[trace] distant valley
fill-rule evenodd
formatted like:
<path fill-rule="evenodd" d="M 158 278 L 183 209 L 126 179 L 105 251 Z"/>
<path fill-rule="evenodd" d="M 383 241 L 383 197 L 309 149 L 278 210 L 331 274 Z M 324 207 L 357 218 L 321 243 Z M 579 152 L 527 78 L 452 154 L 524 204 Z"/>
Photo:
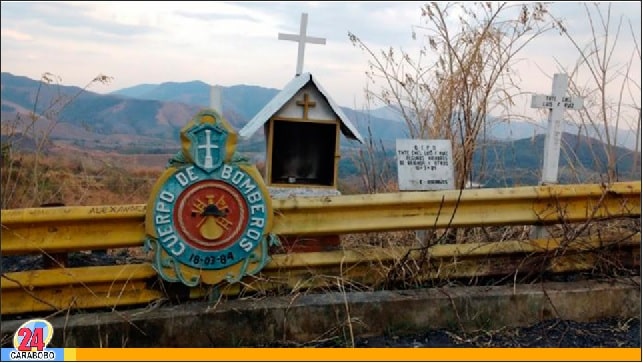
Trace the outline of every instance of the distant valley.
<path fill-rule="evenodd" d="M 170 154 L 179 150 L 179 130 L 200 110 L 209 105 L 210 85 L 200 81 L 139 85 L 103 95 L 69 86 L 49 84 L 4 72 L 1 79 L 2 96 L 1 112 L 4 141 L 8 132 L 16 133 L 26 129 L 28 135 L 49 135 L 50 142 L 67 144 L 82 149 L 113 151 L 126 154 Z M 537 176 L 541 161 L 544 126 L 518 122 L 508 124 L 492 123 L 484 143 L 476 155 L 477 177 L 491 185 L 523 183 L 514 179 L 515 175 L 529 174 L 524 183 L 530 183 Z M 408 137 L 405 124 L 395 115 L 395 110 L 388 108 L 364 111 L 341 108 L 365 138 L 371 136 L 382 153 L 380 162 L 394 168 L 394 151 L 395 139 Z M 280 90 L 251 85 L 236 85 L 222 88 L 223 115 L 238 131 L 277 94 Z M 573 153 L 579 165 L 570 165 L 599 173 L 603 162 L 600 155 L 603 146 L 596 140 L 578 137 L 576 128 L 568 126 L 563 144 L 565 149 L 561 153 L 561 166 L 567 166 L 564 155 Z M 640 176 L 640 157 L 625 148 L 618 148 L 619 166 L 624 173 Z M 265 147 L 262 135 L 255 135 L 249 140 L 240 141 L 238 150 L 252 154 L 255 159 L 261 158 Z M 355 153 L 345 151 L 340 166 L 340 175 L 353 175 L 359 171 L 354 159 Z M 342 139 L 342 147 L 347 150 L 357 150 L 359 144 Z M 505 177 L 499 179 L 497 169 L 501 163 Z M 635 138 L 630 134 L 629 141 L 633 146 Z M 27 140 L 22 142 L 24 146 L 34 144 Z M 33 111 L 38 116 L 32 119 Z"/>

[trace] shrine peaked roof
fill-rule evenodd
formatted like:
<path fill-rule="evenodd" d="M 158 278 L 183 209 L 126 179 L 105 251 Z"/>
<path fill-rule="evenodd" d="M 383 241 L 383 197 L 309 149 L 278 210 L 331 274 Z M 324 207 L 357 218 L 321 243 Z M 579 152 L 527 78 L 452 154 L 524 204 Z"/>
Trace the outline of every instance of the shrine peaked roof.
<path fill-rule="evenodd" d="M 350 121 L 338 105 L 335 104 L 328 94 L 314 77 L 309 73 L 303 73 L 292 80 L 285 86 L 283 90 L 279 93 L 262 109 L 239 131 L 239 135 L 243 138 L 249 138 L 274 115 L 305 86 L 311 81 L 326 100 L 333 111 L 339 119 L 341 123 L 341 131 L 347 138 L 359 141 L 360 143 L 364 143 L 363 139 L 356 128 Z"/>

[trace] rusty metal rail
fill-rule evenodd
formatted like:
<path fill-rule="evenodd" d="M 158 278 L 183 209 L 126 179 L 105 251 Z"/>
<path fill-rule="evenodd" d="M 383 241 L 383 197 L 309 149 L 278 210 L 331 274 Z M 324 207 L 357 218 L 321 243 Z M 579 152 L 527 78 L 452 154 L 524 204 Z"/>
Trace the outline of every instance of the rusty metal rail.
<path fill-rule="evenodd" d="M 296 198 L 272 201 L 275 214 L 273 233 L 280 235 L 318 235 L 405 230 L 429 228 L 523 225 L 570 223 L 613 217 L 639 217 L 641 212 L 641 182 L 636 182 L 614 183 L 608 187 L 600 185 L 563 185 L 436 192 L 416 192 L 339 196 L 316 198 Z M 5 255 L 133 247 L 141 246 L 144 239 L 144 204 L 113 206 L 61 207 L 6 210 L 1 210 L 2 230 L 1 252 Z"/>

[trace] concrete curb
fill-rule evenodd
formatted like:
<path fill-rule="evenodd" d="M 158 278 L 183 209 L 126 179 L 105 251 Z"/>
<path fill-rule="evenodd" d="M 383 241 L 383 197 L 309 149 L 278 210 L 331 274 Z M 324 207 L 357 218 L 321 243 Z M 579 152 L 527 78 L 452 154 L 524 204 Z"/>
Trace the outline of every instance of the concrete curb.
<path fill-rule="evenodd" d="M 585 322 L 610 317 L 641 317 L 641 292 L 640 277 L 633 278 L 510 286 L 433 288 L 413 290 L 313 294 L 228 301 L 217 304 L 189 303 L 171 307 L 85 314 L 51 319 L 55 332 L 51 346 L 78 347 L 230 347 L 267 345 L 274 341 L 303 343 L 329 339 L 343 341 L 350 338 L 350 332 L 356 336 L 366 336 L 414 333 L 430 329 L 469 330 L 527 326 L 546 319 L 557 318 Z M 2 344 L 9 342 L 22 321 L 2 321 Z"/>

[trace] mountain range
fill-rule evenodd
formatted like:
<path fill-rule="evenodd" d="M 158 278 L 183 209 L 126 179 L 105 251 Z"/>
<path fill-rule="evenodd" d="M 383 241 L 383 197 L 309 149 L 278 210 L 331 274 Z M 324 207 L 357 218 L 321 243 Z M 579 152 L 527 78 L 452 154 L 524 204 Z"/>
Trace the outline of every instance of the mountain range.
<path fill-rule="evenodd" d="M 120 90 L 104 95 L 76 87 L 45 83 L 25 77 L 3 72 L 1 76 L 2 98 L 1 119 L 23 130 L 33 123 L 39 132 L 49 132 L 52 140 L 66 140 L 91 147 L 130 149 L 174 147 L 179 146 L 179 131 L 199 110 L 209 105 L 210 85 L 200 81 L 179 83 L 169 82 L 158 85 L 144 84 Z M 223 87 L 223 115 L 234 128 L 239 129 L 280 91 L 276 89 L 247 85 Z M 347 108 L 343 109 L 362 135 L 367 135 L 370 126 L 373 137 L 391 140 L 407 135 L 403 123 Z M 38 122 L 34 123 L 26 117 L 33 111 L 39 116 Z M 248 141 L 249 145 L 263 140 L 261 136 Z"/>
<path fill-rule="evenodd" d="M 122 89 L 112 92 L 112 94 L 139 99 L 178 102 L 205 107 L 209 104 L 211 86 L 201 81 L 182 82 L 166 82 L 159 84 L 144 84 Z M 224 116 L 234 124 L 242 125 L 249 120 L 278 93 L 278 89 L 247 85 L 237 85 L 229 87 L 223 87 L 222 94 Z M 374 139 L 386 140 L 390 141 L 408 136 L 401 113 L 393 107 L 381 107 L 363 112 L 342 106 L 342 111 L 357 125 L 358 129 L 363 136 L 369 134 L 367 128 L 370 121 L 371 131 Z M 490 118 L 486 136 L 488 139 L 506 141 L 533 137 L 546 132 L 546 121 L 538 122 L 528 122 L 520 121 L 502 122 Z M 637 141 L 634 134 L 631 130 L 622 130 L 611 127 L 610 135 L 617 133 L 617 146 L 634 149 Z M 567 122 L 563 124 L 564 132 L 572 134 L 583 134 L 600 140 L 597 130 L 589 128 L 580 133 L 578 125 Z"/>
<path fill-rule="evenodd" d="M 100 94 L 76 87 L 40 81 L 3 72 L 1 76 L 1 103 L 2 133 L 30 130 L 31 135 L 47 135 L 51 141 L 66 143 L 90 149 L 115 150 L 122 153 L 172 153 L 179 149 L 179 131 L 198 111 L 209 105 L 211 86 L 202 81 L 182 82 L 167 82 L 159 84 L 143 84 L 118 90 L 109 94 Z M 538 148 L 539 140 L 543 138 L 544 126 L 522 122 L 494 123 L 488 129 L 486 145 L 494 145 L 491 152 L 500 155 L 507 150 L 516 150 L 523 158 L 514 160 L 526 168 L 538 170 L 543 147 Z M 395 140 L 399 138 L 407 138 L 406 127 L 395 110 L 389 107 L 363 111 L 342 107 L 343 111 L 365 138 L 372 138 L 387 150 L 394 150 Z M 280 90 L 252 85 L 237 85 L 222 88 L 223 115 L 235 129 L 239 130 L 277 94 Z M 262 153 L 265 147 L 263 135 L 254 135 L 250 140 L 240 141 L 238 150 L 248 152 Z M 577 145 L 584 143 L 600 148 L 600 143 L 594 139 L 580 140 L 577 127 L 566 125 L 566 143 Z M 358 145 L 342 137 L 342 146 L 354 148 Z M 634 154 L 629 150 L 619 148 L 618 155 Z M 623 167 L 632 167 L 631 161 L 623 161 Z M 484 160 L 485 151 L 479 151 L 480 160 Z M 620 160 L 625 160 L 626 156 L 619 156 Z M 344 168 L 352 168 L 344 163 Z"/>

